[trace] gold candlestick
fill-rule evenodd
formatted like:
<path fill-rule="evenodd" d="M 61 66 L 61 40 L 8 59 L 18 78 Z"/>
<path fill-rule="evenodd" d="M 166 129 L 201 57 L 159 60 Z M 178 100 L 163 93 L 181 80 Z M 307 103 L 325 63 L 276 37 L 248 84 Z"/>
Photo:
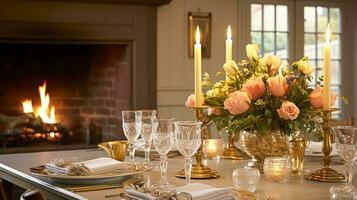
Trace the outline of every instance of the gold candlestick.
<path fill-rule="evenodd" d="M 224 150 L 223 155 L 222 153 L 222 157 L 223 159 L 240 160 L 249 159 L 251 158 L 244 153 L 244 152 L 239 149 L 234 145 L 235 135 L 231 133 L 229 133 L 228 138 L 228 143 Z"/>
<path fill-rule="evenodd" d="M 331 138 L 331 134 L 330 133 L 331 127 L 330 123 L 331 113 L 338 110 L 339 109 L 333 108 L 329 109 L 324 109 L 320 111 L 323 113 L 323 124 L 322 126 L 324 138 L 322 151 L 325 155 L 323 161 L 323 168 L 318 170 L 310 175 L 309 174 L 308 180 L 318 181 L 323 182 L 345 182 L 345 176 L 339 173 L 335 170 L 330 167 L 330 154 L 332 150 Z"/>
<path fill-rule="evenodd" d="M 203 144 L 201 141 L 201 145 L 195 155 L 196 160 L 196 164 L 192 165 L 191 178 L 196 179 L 204 179 L 215 178 L 219 177 L 219 173 L 215 170 L 209 168 L 209 167 L 202 164 L 202 148 Z M 195 107 L 191 108 L 194 109 L 195 113 L 196 120 L 202 122 L 204 121 L 204 117 L 203 110 L 207 108 L 208 107 L 202 106 L 200 107 Z M 176 177 L 183 178 L 185 178 L 185 172 L 186 171 L 182 170 L 176 173 Z M 202 126 L 201 129 L 201 140 L 203 141 L 207 136 L 205 131 Z"/>

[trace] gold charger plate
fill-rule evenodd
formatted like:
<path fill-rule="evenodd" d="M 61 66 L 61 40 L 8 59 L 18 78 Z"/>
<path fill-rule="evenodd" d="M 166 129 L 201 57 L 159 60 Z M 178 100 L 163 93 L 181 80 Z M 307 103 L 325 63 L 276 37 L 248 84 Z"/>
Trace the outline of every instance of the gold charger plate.
<path fill-rule="evenodd" d="M 136 166 L 132 165 L 133 164 L 128 164 L 128 168 L 125 170 L 120 170 L 107 173 L 98 174 L 82 176 L 74 176 L 55 174 L 48 173 L 44 165 L 39 166 L 30 168 L 31 173 L 36 176 L 49 179 L 50 181 L 65 184 L 98 184 L 115 181 L 119 181 L 123 179 L 127 176 L 142 173 L 144 172 L 152 169 L 152 166 L 149 166 L 141 164 L 136 164 Z"/>

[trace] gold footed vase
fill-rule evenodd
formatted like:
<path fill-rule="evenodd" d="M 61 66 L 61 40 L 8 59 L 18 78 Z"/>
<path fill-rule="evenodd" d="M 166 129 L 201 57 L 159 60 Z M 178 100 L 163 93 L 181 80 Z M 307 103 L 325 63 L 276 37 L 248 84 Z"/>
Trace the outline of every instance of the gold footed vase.
<path fill-rule="evenodd" d="M 322 151 L 324 154 L 323 163 L 323 167 L 315 172 L 308 176 L 308 180 L 318 181 L 323 182 L 345 182 L 345 176 L 339 173 L 335 170 L 331 168 L 330 164 L 331 160 L 330 158 L 330 154 L 332 150 L 331 134 L 331 130 L 330 121 L 331 113 L 338 110 L 339 109 L 330 109 L 328 110 L 320 110 L 323 114 L 323 123 L 322 128 L 324 137 Z"/>
<path fill-rule="evenodd" d="M 259 169 L 260 173 L 264 173 L 263 170 L 263 166 L 265 158 L 267 157 L 290 156 L 289 145 L 287 138 L 282 135 L 279 130 L 264 134 L 261 134 L 256 131 L 242 131 L 240 141 L 242 148 L 247 154 L 247 155 L 252 157 L 252 160 L 248 163 L 247 163 L 246 167 Z"/>
<path fill-rule="evenodd" d="M 234 145 L 235 137 L 235 135 L 231 133 L 230 133 L 228 137 L 228 143 L 224 150 L 224 151 L 222 154 L 222 158 L 224 159 L 239 160 L 243 160 L 251 158 L 242 151 Z"/>
<path fill-rule="evenodd" d="M 198 150 L 196 154 L 195 153 L 196 164 L 192 165 L 191 174 L 191 178 L 194 179 L 204 179 L 217 178 L 219 177 L 219 173 L 215 170 L 210 168 L 202 163 L 202 144 L 203 146 L 202 142 L 201 145 Z M 203 124 L 201 128 L 201 138 L 202 140 L 206 138 L 207 138 L 206 128 L 204 130 L 205 122 L 203 110 L 207 107 L 193 107 L 192 109 L 196 110 L 195 111 L 195 116 L 197 121 L 203 122 Z M 186 171 L 182 170 L 176 173 L 176 177 L 181 178 L 185 178 L 185 172 Z"/>
<path fill-rule="evenodd" d="M 289 142 L 292 162 L 292 173 L 295 174 L 299 174 L 303 171 L 304 163 L 304 159 L 306 147 L 308 146 L 308 139 L 299 135 L 295 137 Z"/>

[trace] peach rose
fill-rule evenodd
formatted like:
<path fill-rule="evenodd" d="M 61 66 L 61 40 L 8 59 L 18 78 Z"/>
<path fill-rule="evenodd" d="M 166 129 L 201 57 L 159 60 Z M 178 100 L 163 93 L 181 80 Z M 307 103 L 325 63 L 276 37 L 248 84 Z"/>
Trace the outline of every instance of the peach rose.
<path fill-rule="evenodd" d="M 225 107 L 231 114 L 236 115 L 246 112 L 249 108 L 250 106 L 251 100 L 247 92 L 241 91 L 238 91 L 231 93 L 229 97 L 224 101 L 224 105 Z"/>
<path fill-rule="evenodd" d="M 311 106 L 316 109 L 322 109 L 324 105 L 323 104 L 323 88 L 319 86 L 315 88 L 316 89 L 312 91 L 309 96 Z M 329 106 L 333 106 L 335 104 L 336 100 L 336 96 L 335 94 L 331 94 L 331 105 Z"/>
<path fill-rule="evenodd" d="M 286 92 L 287 85 L 286 78 L 284 77 L 280 77 L 280 76 L 278 77 L 269 77 L 267 81 L 268 83 L 268 89 L 272 95 L 279 97 L 284 96 Z"/>
<path fill-rule="evenodd" d="M 299 109 L 294 103 L 289 101 L 286 101 L 282 103 L 281 108 L 277 110 L 279 117 L 286 120 L 293 120 L 297 118 L 299 114 L 300 110 Z"/>
<path fill-rule="evenodd" d="M 195 107 L 195 96 L 196 95 L 192 94 L 189 96 L 188 97 L 185 103 L 185 106 L 189 108 L 190 107 Z"/>
<path fill-rule="evenodd" d="M 254 99 L 258 99 L 264 95 L 265 89 L 266 91 L 265 85 L 261 77 L 251 77 L 250 79 L 246 81 L 243 85 L 243 90 L 247 92 L 253 100 Z"/>
<path fill-rule="evenodd" d="M 217 115 L 218 116 L 222 114 L 221 110 L 218 108 L 214 108 L 210 107 L 209 109 L 208 107 L 208 114 L 209 116 L 213 115 Z"/>

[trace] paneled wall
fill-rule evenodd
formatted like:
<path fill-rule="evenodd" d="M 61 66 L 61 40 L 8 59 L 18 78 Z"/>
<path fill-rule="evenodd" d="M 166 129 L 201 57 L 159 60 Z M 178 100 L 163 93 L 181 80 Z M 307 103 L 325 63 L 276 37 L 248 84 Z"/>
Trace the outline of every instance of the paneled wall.
<path fill-rule="evenodd" d="M 211 57 L 202 59 L 202 72 L 208 72 L 214 77 L 216 71 L 220 70 L 225 60 L 225 42 L 227 25 L 232 25 L 234 48 L 233 57 L 237 58 L 238 54 L 237 50 L 238 46 L 237 38 L 238 10 L 238 1 L 234 0 L 226 0 L 222 1 L 214 0 L 174 0 L 169 4 L 158 8 L 158 88 L 158 108 L 160 116 L 165 117 L 174 117 L 178 120 L 185 120 L 193 118 L 192 112 L 184 107 L 184 103 L 188 95 L 193 93 L 194 81 L 194 76 L 193 59 L 188 57 L 188 27 L 187 16 L 189 11 L 212 12 L 212 18 Z"/>

